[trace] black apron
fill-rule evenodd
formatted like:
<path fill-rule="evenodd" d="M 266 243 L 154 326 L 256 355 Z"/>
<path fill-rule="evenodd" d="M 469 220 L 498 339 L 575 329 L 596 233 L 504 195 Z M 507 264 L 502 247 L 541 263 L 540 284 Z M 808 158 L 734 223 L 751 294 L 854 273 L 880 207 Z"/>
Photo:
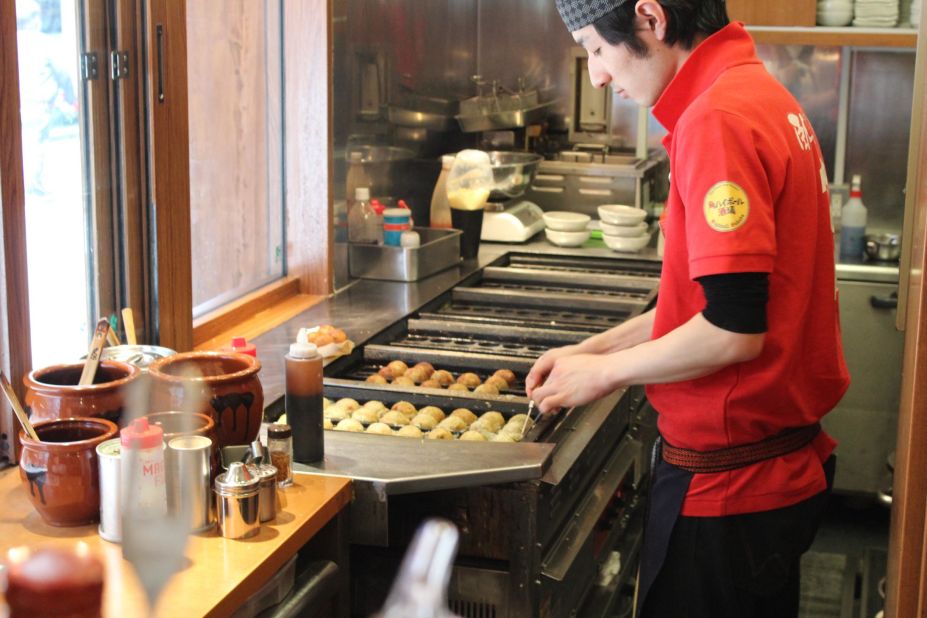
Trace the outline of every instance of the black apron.
<path fill-rule="evenodd" d="M 638 589 L 637 615 L 639 615 L 649 591 L 660 572 L 666 556 L 674 526 L 680 514 L 685 497 L 694 474 L 671 465 L 664 461 L 661 454 L 662 441 L 659 437 L 655 443 L 651 463 L 651 486 L 648 499 L 643 542 L 641 553 Z"/>

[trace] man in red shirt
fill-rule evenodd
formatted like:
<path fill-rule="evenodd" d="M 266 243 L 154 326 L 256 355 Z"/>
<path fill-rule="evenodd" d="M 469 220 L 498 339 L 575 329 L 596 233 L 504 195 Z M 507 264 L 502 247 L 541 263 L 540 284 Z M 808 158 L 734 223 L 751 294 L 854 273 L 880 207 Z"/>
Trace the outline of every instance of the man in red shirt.
<path fill-rule="evenodd" d="M 575 40 L 587 50 L 592 83 L 648 107 L 669 132 L 663 142 L 670 156 L 671 186 L 662 225 L 666 243 L 657 309 L 577 345 L 551 350 L 539 359 L 527 378 L 528 393 L 545 413 L 587 403 L 623 386 L 646 383 L 648 398 L 658 413 L 663 455 L 654 473 L 639 587 L 643 616 L 798 616 L 799 558 L 813 540 L 832 478 L 834 441 L 820 429 L 819 420 L 837 404 L 850 383 L 841 348 L 826 170 L 816 138 L 799 104 L 764 68 L 742 23 L 729 24 L 723 0 L 555 0 Z"/>

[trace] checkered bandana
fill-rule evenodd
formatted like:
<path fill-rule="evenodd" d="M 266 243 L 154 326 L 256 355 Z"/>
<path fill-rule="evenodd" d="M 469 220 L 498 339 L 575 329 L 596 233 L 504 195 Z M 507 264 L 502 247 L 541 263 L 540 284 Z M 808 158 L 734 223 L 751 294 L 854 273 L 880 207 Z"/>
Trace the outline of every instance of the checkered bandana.
<path fill-rule="evenodd" d="M 626 3 L 629 0 L 556 0 L 556 6 L 569 31 L 574 32 L 594 22 L 612 10 Z"/>

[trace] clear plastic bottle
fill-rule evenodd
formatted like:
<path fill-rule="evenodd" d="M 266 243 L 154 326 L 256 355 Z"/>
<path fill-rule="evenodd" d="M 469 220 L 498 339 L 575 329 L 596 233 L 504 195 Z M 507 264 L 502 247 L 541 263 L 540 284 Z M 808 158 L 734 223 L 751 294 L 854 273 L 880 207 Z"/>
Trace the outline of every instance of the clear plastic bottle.
<path fill-rule="evenodd" d="M 122 487 L 120 493 L 123 498 L 123 514 L 142 513 L 146 516 L 162 516 L 167 514 L 167 495 L 163 433 L 160 425 L 149 425 L 147 417 L 142 417 L 134 420 L 120 432 L 121 448 L 121 471 Z"/>
<path fill-rule="evenodd" d="M 861 181 L 860 175 L 854 175 L 852 180 L 850 198 L 848 202 L 843 206 L 841 214 L 840 247 L 840 259 L 858 259 L 862 257 L 865 245 L 865 237 L 867 221 L 867 210 L 862 200 Z"/>
<path fill-rule="evenodd" d="M 348 167 L 346 177 L 346 185 L 345 198 L 348 202 L 348 206 L 352 205 L 357 188 L 366 187 L 371 187 L 372 183 L 363 162 L 363 154 L 356 151 L 350 152 L 348 160 Z"/>
<path fill-rule="evenodd" d="M 349 241 L 353 243 L 365 243 L 376 244 L 382 227 L 378 225 L 377 215 L 370 203 L 370 193 L 368 187 L 358 187 L 355 192 L 355 200 L 348 213 L 348 223 Z"/>
<path fill-rule="evenodd" d="M 444 155 L 441 160 L 442 162 L 442 168 L 437 180 L 433 194 L 430 207 L 430 226 L 434 228 L 452 228 L 450 207 L 447 196 L 447 177 L 454 161 L 454 155 Z"/>
<path fill-rule="evenodd" d="M 290 345 L 289 353 L 285 357 L 285 405 L 287 420 L 292 432 L 293 450 L 294 460 L 301 463 L 314 463 L 322 460 L 324 455 L 323 410 L 323 362 L 316 346 L 307 342 L 299 341 Z"/>

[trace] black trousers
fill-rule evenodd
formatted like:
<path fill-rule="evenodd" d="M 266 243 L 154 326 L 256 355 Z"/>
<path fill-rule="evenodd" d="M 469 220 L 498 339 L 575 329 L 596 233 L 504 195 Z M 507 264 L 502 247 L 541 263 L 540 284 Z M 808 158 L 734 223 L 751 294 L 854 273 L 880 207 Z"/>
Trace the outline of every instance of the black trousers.
<path fill-rule="evenodd" d="M 723 517 L 679 517 L 674 525 L 665 559 L 641 609 L 641 616 L 647 618 L 790 618 L 798 616 L 800 588 L 800 558 L 810 547 L 821 521 L 833 481 L 836 457 L 831 457 L 824 465 L 828 490 L 795 505 L 770 511 Z"/>

